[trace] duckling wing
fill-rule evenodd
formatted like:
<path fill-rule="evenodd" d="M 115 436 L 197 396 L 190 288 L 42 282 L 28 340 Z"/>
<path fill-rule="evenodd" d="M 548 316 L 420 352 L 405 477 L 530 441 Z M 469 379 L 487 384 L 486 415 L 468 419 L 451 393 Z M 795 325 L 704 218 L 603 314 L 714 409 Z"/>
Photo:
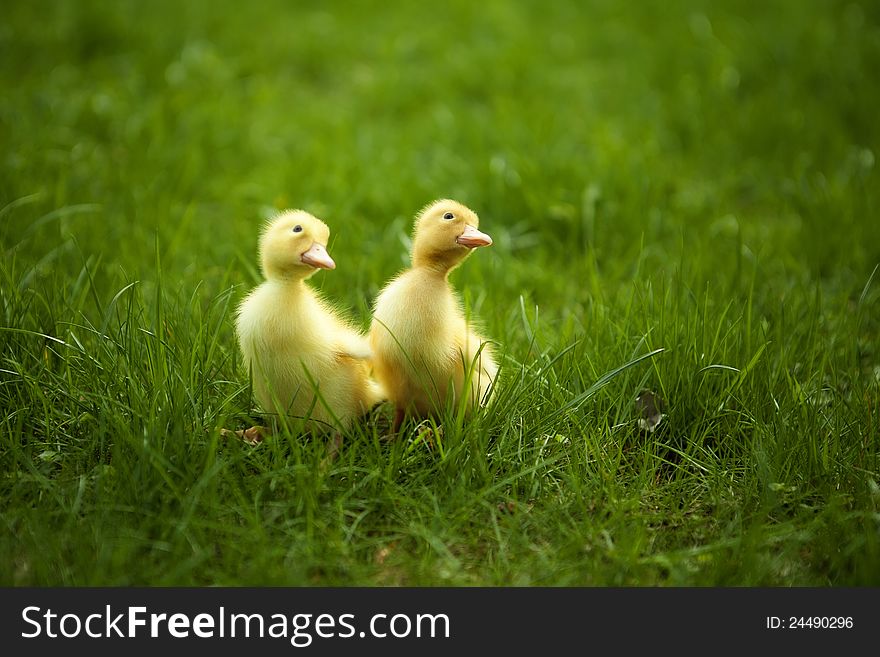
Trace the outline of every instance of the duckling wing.
<path fill-rule="evenodd" d="M 314 301 L 315 306 L 311 313 L 316 338 L 333 357 L 348 358 L 356 360 L 368 360 L 373 356 L 369 345 L 368 338 L 354 328 L 339 310 L 319 297 L 315 296 Z"/>
<path fill-rule="evenodd" d="M 372 351 L 367 337 L 353 331 L 342 331 L 337 338 L 337 344 L 338 354 L 343 357 L 351 358 L 357 360 L 368 360 L 372 358 Z"/>

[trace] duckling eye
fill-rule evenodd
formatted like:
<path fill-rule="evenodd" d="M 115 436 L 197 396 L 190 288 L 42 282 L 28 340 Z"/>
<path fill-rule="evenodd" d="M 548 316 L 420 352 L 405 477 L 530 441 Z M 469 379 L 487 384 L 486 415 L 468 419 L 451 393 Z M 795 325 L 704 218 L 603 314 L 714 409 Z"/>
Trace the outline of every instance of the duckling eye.
<path fill-rule="evenodd" d="M 444 214 L 443 219 L 447 220 L 451 220 L 454 218 L 454 214 L 450 212 L 448 212 Z"/>
<path fill-rule="evenodd" d="M 296 225 L 295 227 L 294 225 L 293 231 L 294 233 L 298 233 L 302 232 L 303 229 L 301 225 Z"/>

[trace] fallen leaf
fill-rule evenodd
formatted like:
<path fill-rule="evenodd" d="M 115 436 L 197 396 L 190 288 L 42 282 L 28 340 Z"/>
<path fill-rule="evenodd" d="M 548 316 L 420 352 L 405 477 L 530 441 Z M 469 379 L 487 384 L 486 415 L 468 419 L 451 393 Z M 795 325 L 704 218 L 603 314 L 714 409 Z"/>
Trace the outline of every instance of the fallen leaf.
<path fill-rule="evenodd" d="M 499 512 L 507 514 L 513 514 L 516 510 L 516 503 L 513 501 L 509 501 L 507 502 L 503 502 L 498 505 Z"/>
<path fill-rule="evenodd" d="M 262 443 L 265 436 L 269 431 L 266 427 L 258 426 L 254 426 L 247 429 L 234 431 L 223 428 L 220 429 L 220 434 L 223 438 L 227 438 L 235 437 L 250 445 L 254 446 Z"/>
<path fill-rule="evenodd" d="M 382 566 L 390 555 L 391 555 L 396 546 L 396 541 L 392 541 L 392 542 L 377 549 L 376 553 L 374 555 L 374 561 L 378 566 Z"/>
<path fill-rule="evenodd" d="M 636 398 L 635 403 L 636 408 L 640 416 L 638 420 L 638 425 L 640 430 L 652 433 L 660 423 L 665 415 L 662 411 L 665 405 L 662 399 L 655 392 L 648 390 L 642 390 Z"/>
<path fill-rule="evenodd" d="M 416 440 L 422 442 L 429 450 L 433 450 L 435 447 L 435 441 L 443 439 L 443 431 L 442 426 L 437 427 L 436 430 L 430 425 L 425 423 L 417 427 Z"/>

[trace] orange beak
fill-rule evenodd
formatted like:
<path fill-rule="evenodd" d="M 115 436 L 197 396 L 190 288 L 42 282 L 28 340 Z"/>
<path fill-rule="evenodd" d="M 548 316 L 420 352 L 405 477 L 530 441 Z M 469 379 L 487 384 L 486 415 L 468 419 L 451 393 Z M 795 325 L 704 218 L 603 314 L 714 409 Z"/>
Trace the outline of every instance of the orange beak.
<path fill-rule="evenodd" d="M 485 246 L 489 246 L 493 243 L 490 236 L 481 232 L 471 225 L 467 224 L 463 233 L 456 238 L 456 242 L 461 245 L 470 248 Z"/>
<path fill-rule="evenodd" d="M 306 251 L 301 256 L 302 262 L 311 266 L 322 269 L 335 269 L 335 263 L 326 250 L 325 246 L 316 242 Z"/>

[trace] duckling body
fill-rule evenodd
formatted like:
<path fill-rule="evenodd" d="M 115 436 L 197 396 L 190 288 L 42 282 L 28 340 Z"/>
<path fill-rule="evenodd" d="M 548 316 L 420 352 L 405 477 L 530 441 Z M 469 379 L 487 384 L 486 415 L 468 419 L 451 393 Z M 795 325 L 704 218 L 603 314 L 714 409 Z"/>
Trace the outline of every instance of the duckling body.
<path fill-rule="evenodd" d="M 244 299 L 239 308 L 236 323 L 240 348 L 246 365 L 252 373 L 255 398 L 263 411 L 297 417 L 310 417 L 312 424 L 344 428 L 382 399 L 381 389 L 370 376 L 370 351 L 366 338 L 360 334 L 306 284 L 306 280 L 320 268 L 331 269 L 336 265 L 326 252 L 329 229 L 320 220 L 302 211 L 288 211 L 275 218 L 267 227 L 260 240 L 261 262 L 265 280 Z"/>
<path fill-rule="evenodd" d="M 486 403 L 498 369 L 487 341 L 467 323 L 460 301 L 447 280 L 449 273 L 467 257 L 473 248 L 491 245 L 491 238 L 477 230 L 479 219 L 471 210 L 453 201 L 443 199 L 425 208 L 416 219 L 412 255 L 412 267 L 390 281 L 377 297 L 370 334 L 375 376 L 397 408 L 397 426 L 406 410 L 424 416 L 439 413 L 449 402 L 464 403 L 467 409 Z"/>

